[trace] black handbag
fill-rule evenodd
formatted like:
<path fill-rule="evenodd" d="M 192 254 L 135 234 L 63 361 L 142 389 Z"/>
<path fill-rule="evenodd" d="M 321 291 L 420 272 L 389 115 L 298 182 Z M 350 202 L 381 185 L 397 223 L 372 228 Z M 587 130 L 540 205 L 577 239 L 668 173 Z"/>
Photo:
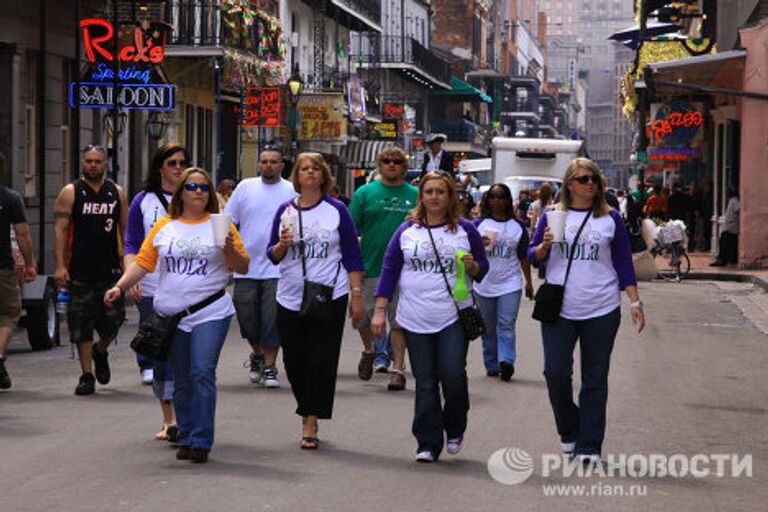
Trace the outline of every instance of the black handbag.
<path fill-rule="evenodd" d="M 581 233 L 591 215 L 591 211 L 586 215 L 579 228 L 570 249 L 567 267 L 564 281 L 562 285 L 545 282 L 538 288 L 534 298 L 534 308 L 532 314 L 532 318 L 547 324 L 556 324 L 559 318 L 563 302 L 565 284 L 568 279 L 575 250 L 577 244 Z"/>
<path fill-rule="evenodd" d="M 451 289 L 438 251 L 429 227 L 427 227 L 428 234 L 439 266 L 449 295 L 456 308 L 460 323 L 467 341 L 471 341 L 484 335 L 487 329 L 482 315 L 476 303 L 474 293 L 470 291 L 472 299 L 473 305 L 461 308 L 453 297 L 453 293 Z"/>
<path fill-rule="evenodd" d="M 341 267 L 341 263 L 339 262 L 333 284 L 329 286 L 321 283 L 307 280 L 306 275 L 305 248 L 301 208 L 297 207 L 299 220 L 299 233 L 300 237 L 299 246 L 301 259 L 303 280 L 304 284 L 301 304 L 299 312 L 299 316 L 308 319 L 317 320 L 330 317 L 331 309 L 331 304 L 333 300 L 333 294 Z"/>
<path fill-rule="evenodd" d="M 149 318 L 140 324 L 138 332 L 130 343 L 130 347 L 137 353 L 148 357 L 156 361 L 163 361 L 167 359 L 170 352 L 177 326 L 183 318 L 204 308 L 224 296 L 225 291 L 222 289 L 198 303 L 174 315 L 162 316 L 153 311 Z"/>

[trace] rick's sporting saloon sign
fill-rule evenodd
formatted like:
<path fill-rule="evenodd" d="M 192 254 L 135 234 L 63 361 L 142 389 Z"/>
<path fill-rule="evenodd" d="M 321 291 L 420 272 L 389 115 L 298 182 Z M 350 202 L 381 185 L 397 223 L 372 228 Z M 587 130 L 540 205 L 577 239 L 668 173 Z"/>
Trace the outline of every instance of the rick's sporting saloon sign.
<path fill-rule="evenodd" d="M 81 80 L 70 84 L 70 105 L 85 108 L 107 108 L 161 110 L 171 110 L 174 106 L 174 87 L 167 82 L 160 65 L 164 58 L 165 43 L 171 27 L 164 23 L 151 23 L 123 28 L 118 35 L 110 22 L 97 18 L 88 18 L 80 21 L 84 51 L 88 64 Z"/>

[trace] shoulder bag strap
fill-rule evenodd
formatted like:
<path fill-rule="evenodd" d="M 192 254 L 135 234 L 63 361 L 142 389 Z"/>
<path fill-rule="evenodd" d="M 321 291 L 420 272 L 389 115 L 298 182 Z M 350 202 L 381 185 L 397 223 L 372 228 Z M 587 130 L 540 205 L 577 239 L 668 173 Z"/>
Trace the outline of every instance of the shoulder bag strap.
<path fill-rule="evenodd" d="M 300 237 L 299 242 L 299 247 L 300 255 L 302 266 L 302 272 L 303 280 L 306 281 L 306 266 L 304 250 L 305 248 L 303 232 L 303 225 L 301 209 L 298 198 L 295 201 L 295 205 L 298 212 L 299 226 L 299 233 Z"/>
<path fill-rule="evenodd" d="M 197 303 L 187 308 L 183 311 L 177 314 L 177 317 L 180 319 L 192 314 L 206 307 L 214 302 L 220 298 L 224 296 L 226 290 L 222 289 L 217 292 Z"/>
<path fill-rule="evenodd" d="M 163 192 L 159 190 L 155 190 L 154 193 L 157 198 L 166 210 L 166 214 L 168 211 L 169 203 Z"/>
<path fill-rule="evenodd" d="M 588 220 L 591 215 L 591 209 L 585 217 L 580 226 L 576 234 L 570 249 L 568 261 L 567 268 L 564 281 L 562 286 L 564 287 L 568 279 L 571 267 L 572 261 L 575 251 L 576 244 L 578 243 L 580 236 Z"/>
<path fill-rule="evenodd" d="M 431 228 L 429 226 L 425 226 L 427 230 L 435 255 L 438 265 L 440 268 L 448 294 L 455 306 L 457 313 L 460 313 L 460 309 L 458 304 L 454 298 L 453 293 L 450 287 L 444 267 L 441 260 L 439 252 L 437 248 L 431 232 Z M 473 301 L 474 303 L 474 295 L 472 295 Z"/>

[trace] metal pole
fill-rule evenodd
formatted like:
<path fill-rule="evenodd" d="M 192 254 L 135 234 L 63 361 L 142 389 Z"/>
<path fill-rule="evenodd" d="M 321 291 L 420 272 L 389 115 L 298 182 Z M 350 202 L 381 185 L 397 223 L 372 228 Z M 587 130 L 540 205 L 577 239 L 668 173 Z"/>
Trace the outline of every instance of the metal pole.
<path fill-rule="evenodd" d="M 645 161 L 641 161 L 641 157 L 647 156 L 648 138 L 646 132 L 646 118 L 648 110 L 648 102 L 647 87 L 637 90 L 638 99 L 636 111 L 636 128 L 638 131 L 638 144 L 636 152 L 638 166 L 637 168 L 638 178 L 641 189 L 645 180 Z M 638 53 L 640 52 L 647 32 L 647 9 L 646 0 L 642 0 L 640 4 L 640 12 L 638 36 Z M 639 57 L 635 60 L 639 63 Z M 645 78 L 645 72 L 642 77 Z"/>
<path fill-rule="evenodd" d="M 38 117 L 37 122 L 37 142 L 38 164 L 36 169 L 39 201 L 39 220 L 38 253 L 39 263 L 38 272 L 41 274 L 45 273 L 45 240 L 50 238 L 46 237 L 45 225 L 47 220 L 46 209 L 46 132 L 45 128 L 46 116 L 46 58 L 47 44 L 46 33 L 47 25 L 46 0 L 39 0 L 39 14 L 40 18 L 39 29 L 39 57 L 37 61 L 37 79 L 36 84 Z"/>
<path fill-rule="evenodd" d="M 215 77 L 216 103 L 216 173 L 217 183 L 221 173 L 220 167 L 222 162 L 221 137 L 222 123 L 221 81 L 221 63 L 218 57 L 214 57 Z"/>
<path fill-rule="evenodd" d="M 111 114 L 112 118 L 112 162 L 111 179 L 117 183 L 119 171 L 119 164 L 118 155 L 119 149 L 118 139 L 120 134 L 119 131 L 119 106 L 118 97 L 120 92 L 119 85 L 119 73 L 120 63 L 117 57 L 119 50 L 119 37 L 120 31 L 118 11 L 118 0 L 113 0 L 112 4 L 113 12 L 113 25 L 114 29 L 113 50 L 113 54 L 115 58 L 113 62 L 113 106 Z"/>
<path fill-rule="evenodd" d="M 81 62 L 80 43 L 81 45 L 79 23 L 81 15 L 81 0 L 76 0 L 75 5 L 75 51 L 74 74 L 75 84 L 74 88 L 75 108 L 73 123 L 73 133 L 74 147 L 78 156 L 81 148 L 80 125 L 80 96 L 79 92 L 80 84 L 80 72 Z M 79 158 L 74 158 L 71 167 L 71 179 L 76 180 L 79 173 Z"/>

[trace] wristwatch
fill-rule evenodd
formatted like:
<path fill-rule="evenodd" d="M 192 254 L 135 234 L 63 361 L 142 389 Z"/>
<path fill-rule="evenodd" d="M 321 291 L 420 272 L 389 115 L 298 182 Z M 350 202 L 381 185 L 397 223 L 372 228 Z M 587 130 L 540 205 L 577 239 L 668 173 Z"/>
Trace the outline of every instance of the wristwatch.
<path fill-rule="evenodd" d="M 638 308 L 641 310 L 643 310 L 643 302 L 639 300 L 638 301 L 630 303 L 630 308 Z"/>
<path fill-rule="evenodd" d="M 360 287 L 351 287 L 350 290 L 354 293 L 358 293 L 362 294 L 362 288 Z"/>

